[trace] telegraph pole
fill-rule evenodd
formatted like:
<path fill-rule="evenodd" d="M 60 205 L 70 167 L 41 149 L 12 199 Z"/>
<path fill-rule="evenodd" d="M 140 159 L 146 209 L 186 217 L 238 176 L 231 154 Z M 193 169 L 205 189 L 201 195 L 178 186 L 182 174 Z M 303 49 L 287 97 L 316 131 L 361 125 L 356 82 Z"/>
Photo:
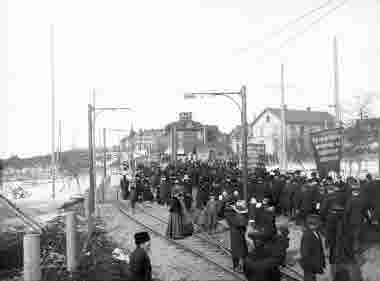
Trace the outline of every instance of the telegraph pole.
<path fill-rule="evenodd" d="M 103 128 L 103 136 L 104 154 L 104 175 L 103 179 L 102 196 L 102 201 L 104 204 L 105 196 L 105 186 L 107 175 L 107 155 L 106 138 L 106 128 Z"/>
<path fill-rule="evenodd" d="M 281 170 L 284 172 L 288 171 L 287 170 L 287 153 L 286 146 L 287 142 L 286 125 L 286 113 L 285 96 L 284 75 L 284 66 L 282 63 L 281 68 L 281 134 L 282 140 L 281 145 L 282 143 L 281 154 Z"/>
<path fill-rule="evenodd" d="M 59 164 L 61 160 L 62 150 L 62 120 L 59 120 L 59 126 L 58 130 L 59 128 L 58 136 L 59 134 L 58 141 L 58 154 L 57 161 Z"/>
<path fill-rule="evenodd" d="M 334 37 L 333 47 L 334 51 L 333 57 L 334 61 L 334 96 L 335 110 L 336 122 L 338 127 L 340 127 L 342 122 L 340 105 L 339 94 L 339 80 L 338 53 L 337 39 L 338 38 Z"/>
<path fill-rule="evenodd" d="M 94 170 L 93 174 L 94 180 L 94 186 L 96 190 L 96 134 L 95 130 L 96 126 L 95 120 L 96 122 L 96 110 L 95 112 L 96 104 L 96 94 L 95 89 L 93 89 L 92 96 L 93 100 L 92 101 L 93 105 L 92 103 L 93 110 L 92 115 L 93 120 L 92 123 L 92 132 L 93 138 L 92 136 L 93 142 L 92 141 L 93 148 Z"/>
<path fill-rule="evenodd" d="M 52 99 L 51 97 L 52 117 L 52 121 L 51 119 L 52 125 L 52 156 L 51 160 L 52 176 L 52 198 L 54 201 L 55 197 L 55 188 L 56 158 L 55 151 L 56 153 L 55 140 L 55 90 L 54 69 L 54 27 L 52 24 L 50 27 L 50 59 L 51 81 L 51 91 Z"/>
<path fill-rule="evenodd" d="M 94 192 L 95 188 L 94 177 L 94 163 L 93 142 L 93 110 L 91 104 L 89 104 L 88 107 L 88 126 L 89 148 L 89 173 L 90 185 L 88 197 L 88 217 L 90 223 L 94 210 Z"/>
<path fill-rule="evenodd" d="M 241 114 L 242 126 L 242 147 L 243 175 L 243 188 L 244 198 L 247 203 L 248 201 L 248 163 L 247 142 L 247 112 L 246 91 L 246 86 L 242 86 L 241 90 L 242 108 Z"/>

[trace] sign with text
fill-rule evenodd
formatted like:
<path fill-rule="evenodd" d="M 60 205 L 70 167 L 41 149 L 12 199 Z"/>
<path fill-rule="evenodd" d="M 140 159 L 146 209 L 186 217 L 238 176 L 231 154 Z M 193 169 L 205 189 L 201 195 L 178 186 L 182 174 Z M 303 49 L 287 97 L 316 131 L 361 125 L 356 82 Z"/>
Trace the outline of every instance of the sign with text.
<path fill-rule="evenodd" d="M 342 156 L 343 132 L 343 128 L 336 128 L 334 129 L 329 129 L 311 133 L 311 140 L 317 166 L 317 168 L 321 177 L 327 176 L 330 171 L 335 171 L 333 172 L 339 173 L 340 169 L 340 163 Z"/>
<path fill-rule="evenodd" d="M 250 143 L 247 145 L 248 163 L 248 168 L 253 170 L 256 168 L 265 168 L 265 144 L 260 144 Z"/>

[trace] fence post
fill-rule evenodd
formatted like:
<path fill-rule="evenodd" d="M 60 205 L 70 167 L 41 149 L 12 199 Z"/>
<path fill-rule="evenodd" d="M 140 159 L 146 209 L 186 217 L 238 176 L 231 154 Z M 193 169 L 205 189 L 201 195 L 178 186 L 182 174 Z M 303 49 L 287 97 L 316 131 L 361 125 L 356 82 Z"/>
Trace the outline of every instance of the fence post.
<path fill-rule="evenodd" d="M 77 238 L 76 219 L 76 215 L 74 211 L 73 211 L 66 213 L 66 251 L 67 269 L 70 273 L 76 270 L 78 264 L 77 261 Z"/>
<path fill-rule="evenodd" d="M 41 281 L 40 253 L 40 234 L 36 233 L 29 233 L 24 235 L 23 241 L 24 261 L 24 281 Z"/>

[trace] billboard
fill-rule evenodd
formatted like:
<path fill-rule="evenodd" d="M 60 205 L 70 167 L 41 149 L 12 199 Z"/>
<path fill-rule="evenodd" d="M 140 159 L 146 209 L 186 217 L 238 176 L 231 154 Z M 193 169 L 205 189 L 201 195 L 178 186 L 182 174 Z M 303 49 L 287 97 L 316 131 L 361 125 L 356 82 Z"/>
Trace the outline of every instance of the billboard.
<path fill-rule="evenodd" d="M 265 144 L 248 143 L 247 147 L 248 161 L 248 168 L 253 170 L 256 168 L 265 168 Z"/>
<path fill-rule="evenodd" d="M 329 172 L 333 171 L 339 174 L 340 170 L 340 163 L 342 156 L 343 134 L 343 128 L 336 128 L 334 129 L 328 129 L 316 132 L 311 133 L 311 140 L 318 172 L 321 177 L 326 177 Z"/>

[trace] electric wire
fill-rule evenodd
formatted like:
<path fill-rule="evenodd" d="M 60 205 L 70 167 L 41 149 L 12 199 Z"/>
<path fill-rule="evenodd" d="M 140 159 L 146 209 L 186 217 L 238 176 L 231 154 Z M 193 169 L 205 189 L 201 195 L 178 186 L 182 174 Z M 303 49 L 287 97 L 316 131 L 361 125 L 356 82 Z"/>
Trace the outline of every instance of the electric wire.
<path fill-rule="evenodd" d="M 300 37 L 306 34 L 310 29 L 324 20 L 324 19 L 337 10 L 342 7 L 350 1 L 348 0 L 344 0 L 339 4 L 322 15 L 312 22 L 305 28 L 289 37 L 289 38 L 282 42 L 278 48 L 276 48 L 269 50 L 271 52 L 266 52 L 261 56 L 256 60 L 260 61 L 265 58 L 271 55 L 273 55 L 282 49 L 288 44 Z"/>
<path fill-rule="evenodd" d="M 258 40 L 249 42 L 248 44 L 249 46 L 244 48 L 238 49 L 239 54 L 240 53 L 249 51 L 251 48 L 256 47 L 263 45 L 266 41 L 268 41 L 284 32 L 287 29 L 293 25 L 294 25 L 313 14 L 327 7 L 335 1 L 331 0 L 328 0 L 319 6 L 310 10 L 298 17 L 288 22 L 281 27 L 271 32 L 265 36 L 263 40 L 259 41 Z M 254 45 L 256 46 L 251 46 Z"/>

